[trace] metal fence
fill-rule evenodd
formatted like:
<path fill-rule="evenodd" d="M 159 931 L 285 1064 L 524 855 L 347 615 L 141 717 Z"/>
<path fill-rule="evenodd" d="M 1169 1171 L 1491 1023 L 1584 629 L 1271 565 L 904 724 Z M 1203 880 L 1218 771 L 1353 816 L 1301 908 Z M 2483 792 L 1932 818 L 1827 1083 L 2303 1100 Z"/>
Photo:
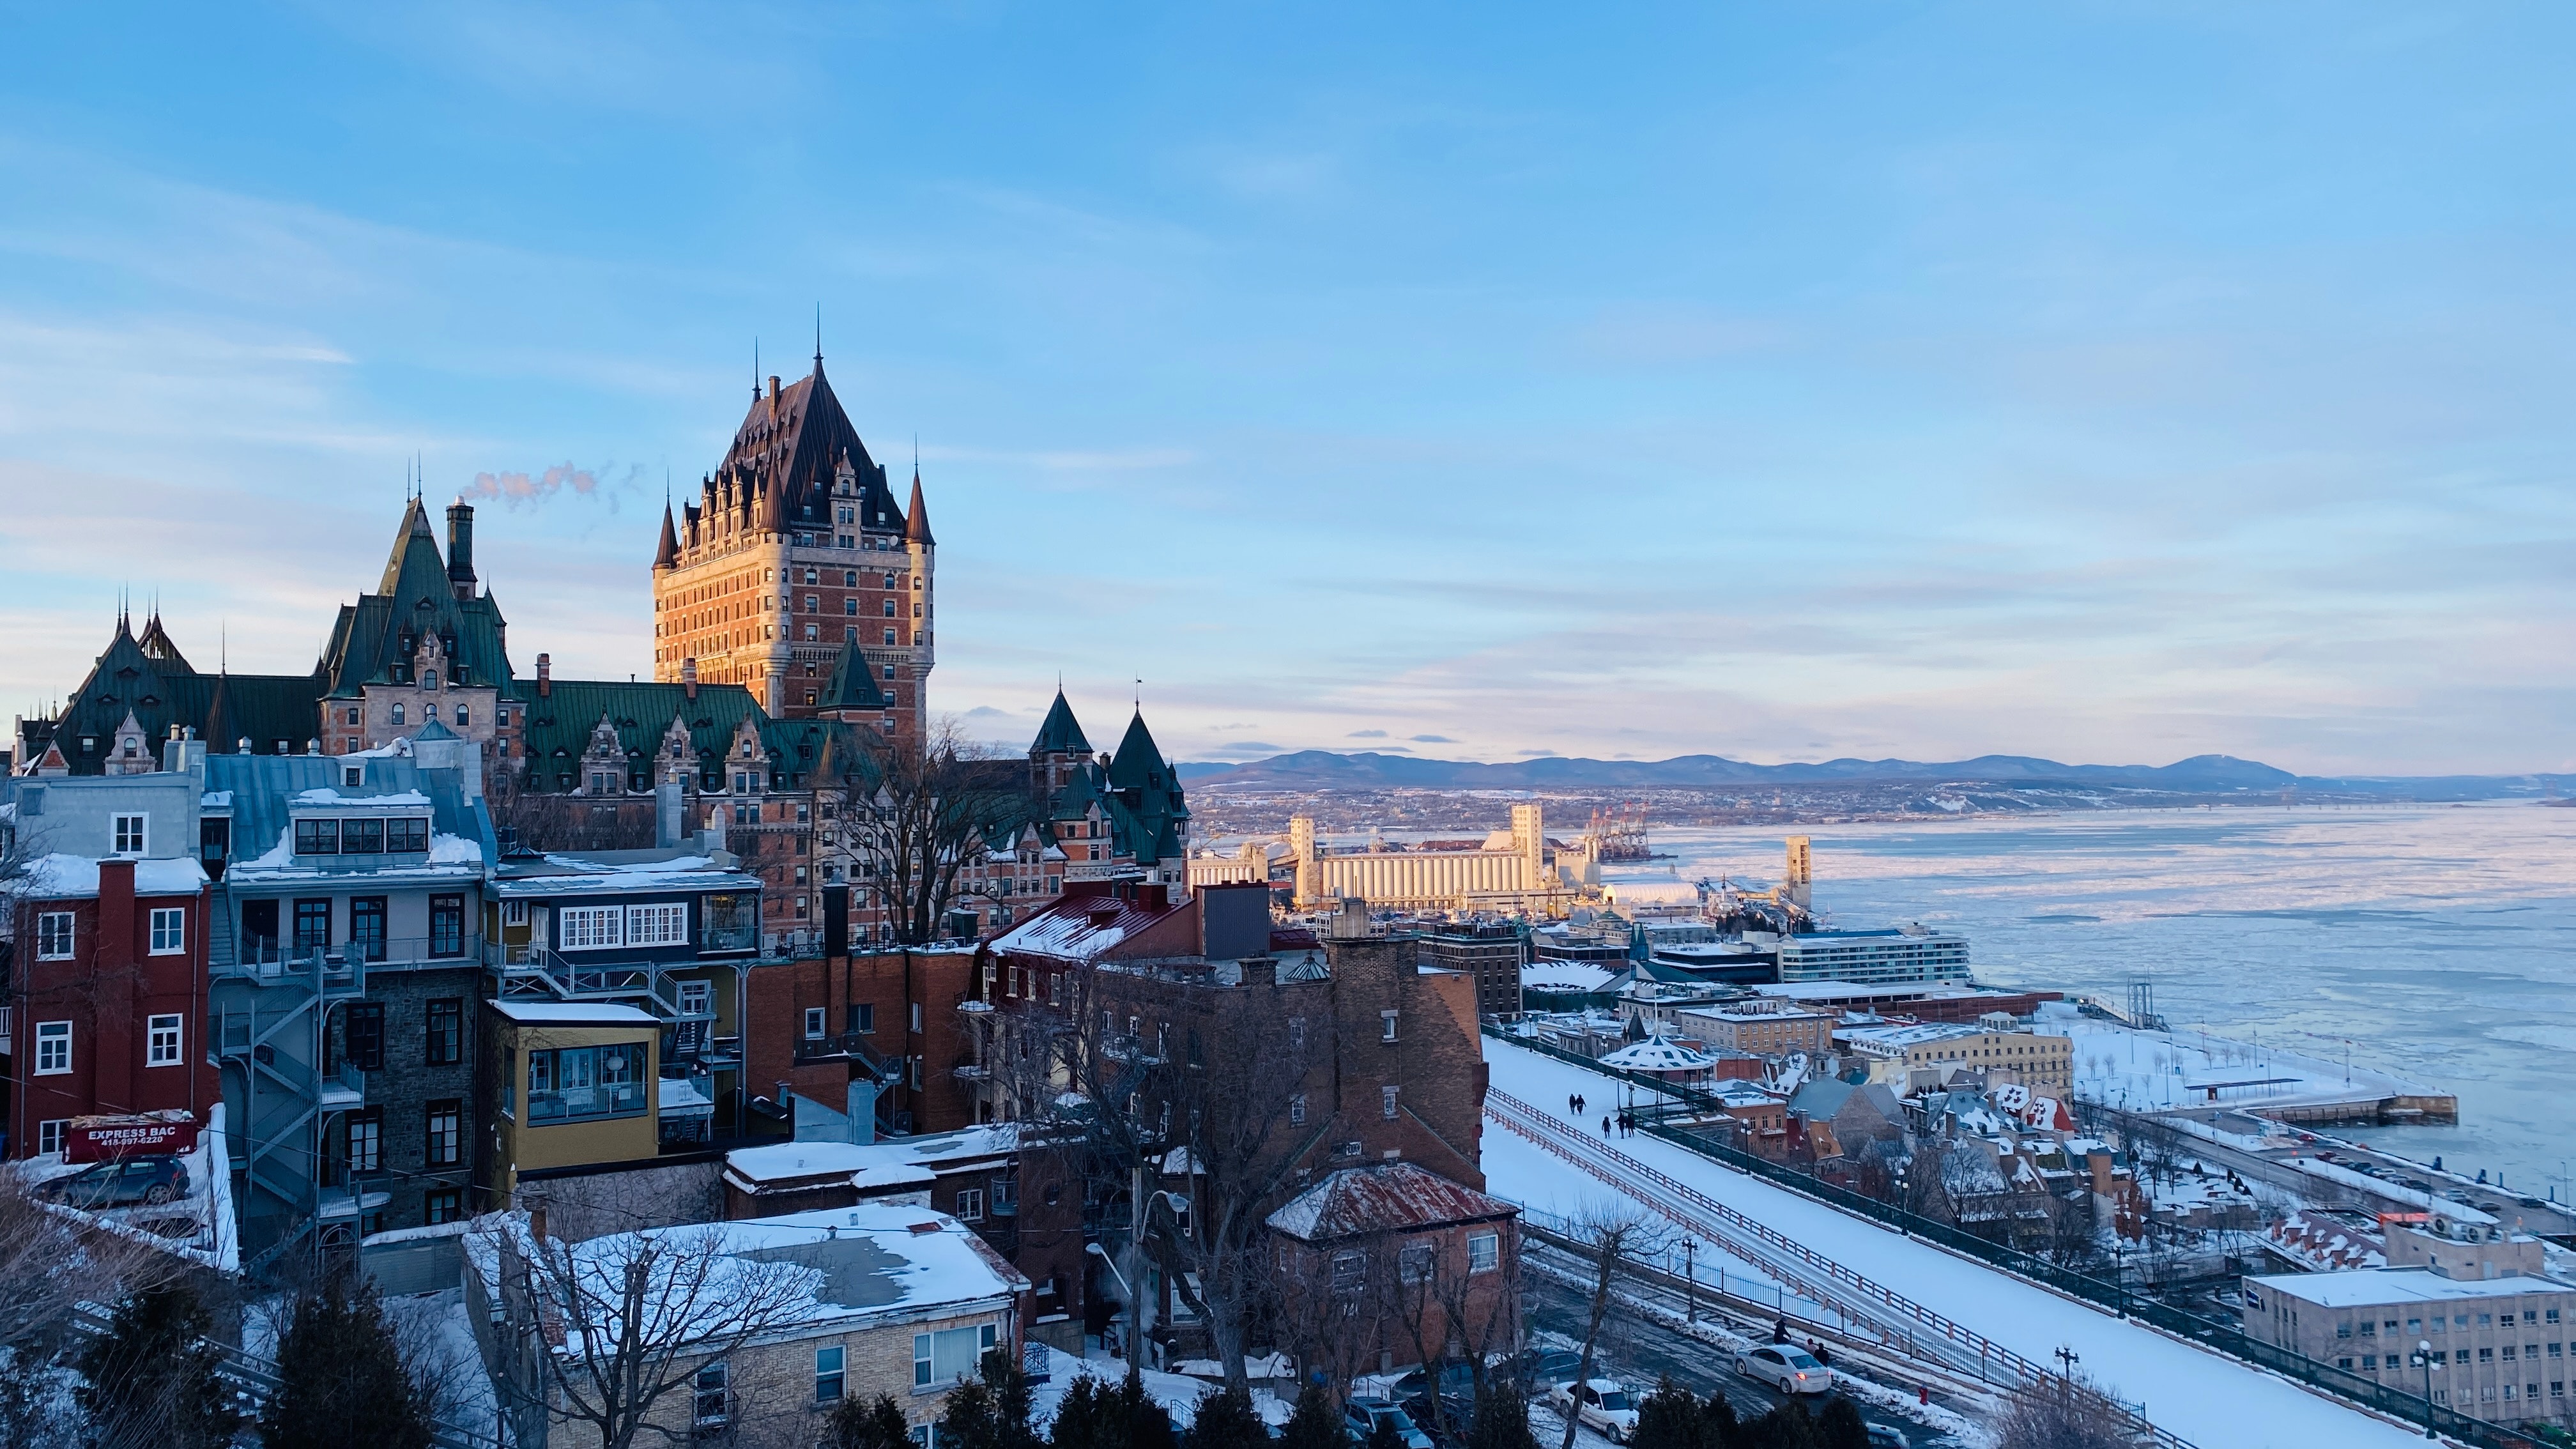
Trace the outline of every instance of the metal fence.
<path fill-rule="evenodd" d="M 1945 1248 L 2276 1373 L 2327 1394 L 2429 1428 L 2482 1449 L 2537 1449 L 2545 1441 L 2534 1433 L 2481 1420 L 2425 1398 L 2250 1337 L 2237 1324 L 2211 1319 L 2132 1292 L 2125 1286 L 1980 1237 L 1869 1196 L 1819 1180 L 1787 1164 L 1762 1158 L 1667 1122 L 1641 1117 L 1640 1129 L 1701 1156 L 1861 1216 L 1898 1227 Z M 1723 1104 L 1714 1095 L 1644 1074 L 1603 1067 L 1596 1060 L 1487 1027 L 1486 1035 L 1628 1083 L 1695 1113 L 1717 1113 Z"/>

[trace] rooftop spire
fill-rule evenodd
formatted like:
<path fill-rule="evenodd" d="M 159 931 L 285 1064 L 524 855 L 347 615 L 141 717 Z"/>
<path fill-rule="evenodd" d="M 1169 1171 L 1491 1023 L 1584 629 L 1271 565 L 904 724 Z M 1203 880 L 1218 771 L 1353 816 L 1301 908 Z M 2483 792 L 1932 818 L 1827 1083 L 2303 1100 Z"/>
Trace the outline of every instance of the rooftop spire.
<path fill-rule="evenodd" d="M 928 522 L 923 490 L 916 462 L 911 494 L 907 512 L 906 538 L 908 543 L 915 543 L 927 546 L 935 542 Z"/>

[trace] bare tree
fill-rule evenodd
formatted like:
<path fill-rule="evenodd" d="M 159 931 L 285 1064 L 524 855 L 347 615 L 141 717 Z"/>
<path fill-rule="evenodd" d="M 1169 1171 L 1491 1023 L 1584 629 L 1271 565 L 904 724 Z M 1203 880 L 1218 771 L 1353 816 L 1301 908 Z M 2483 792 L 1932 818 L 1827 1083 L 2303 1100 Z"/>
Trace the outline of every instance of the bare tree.
<path fill-rule="evenodd" d="M 1441 1375 L 1452 1361 L 1465 1363 L 1478 1394 L 1487 1388 L 1488 1355 L 1519 1346 L 1518 1238 L 1495 1224 L 1497 1262 L 1481 1271 L 1471 1261 L 1465 1244 L 1445 1241 L 1455 1233 L 1444 1229 L 1415 1234 L 1391 1233 L 1381 1237 L 1371 1267 L 1372 1281 L 1380 1285 L 1386 1316 L 1405 1336 L 1433 1386 L 1431 1433 L 1444 1438 L 1461 1426 L 1448 1423 L 1449 1403 L 1435 1391 Z"/>
<path fill-rule="evenodd" d="M 597 1432 L 602 1449 L 627 1449 L 648 1427 L 665 1439 L 678 1437 L 652 1420 L 665 1399 L 690 1388 L 700 1367 L 722 1360 L 757 1336 L 801 1319 L 811 1311 L 820 1275 L 788 1254 L 741 1251 L 723 1223 L 620 1234 L 574 1243 L 533 1233 L 524 1218 L 510 1214 L 477 1235 L 476 1256 L 491 1263 L 498 1287 L 505 1372 L 495 1378 L 511 1409 L 531 1419 L 548 1416 L 585 1425 Z"/>
<path fill-rule="evenodd" d="M 2138 1441 L 2138 1426 L 2130 1414 L 2093 1383 L 2079 1375 L 2048 1378 L 2014 1392 L 2002 1423 L 1998 1449 L 2132 1449 Z"/>
<path fill-rule="evenodd" d="M 1331 1018 L 1323 1011 L 1296 1032 L 1282 1034 L 1280 989 L 1098 970 L 1065 975 L 1050 1025 L 1023 1023 L 1050 1050 L 1050 1077 L 1064 1086 L 1035 1102 L 1044 1137 L 1064 1145 L 1110 1199 L 1126 1194 L 1136 1245 L 1205 1325 L 1229 1388 L 1249 1389 L 1245 1361 L 1250 1326 L 1272 1285 L 1264 1254 L 1267 1215 L 1282 1201 L 1293 1167 L 1331 1127 L 1324 1107 L 1326 1092 L 1308 1090 L 1318 1063 L 1331 1060 Z M 1186 1180 L 1178 1194 L 1160 1186 L 1165 1175 Z"/>
<path fill-rule="evenodd" d="M 1571 1224 L 1571 1236 L 1592 1270 L 1585 1332 L 1575 1381 L 1577 1397 L 1593 1375 L 1596 1348 L 1608 1313 L 1614 1281 L 1630 1264 L 1658 1253 L 1665 1234 L 1659 1223 L 1631 1204 L 1622 1203 L 1592 1209 Z M 1579 1407 L 1568 1407 L 1560 1449 L 1573 1449 L 1580 1420 Z"/>
<path fill-rule="evenodd" d="M 861 886 L 879 896 L 899 943 L 920 944 L 943 937 L 942 923 L 961 895 L 961 872 L 983 858 L 989 845 L 1007 849 L 1008 830 L 1029 811 L 1031 782 L 1025 763 L 965 734 L 954 717 L 934 721 L 925 740 L 842 761 L 841 773 L 820 787 L 839 792 L 848 848 L 856 860 Z"/>
<path fill-rule="evenodd" d="M 13 1170 L 0 1170 L 0 1356 L 0 1443 L 15 1446 L 59 1442 L 54 1407 L 44 1382 L 67 1348 L 73 1316 L 82 1302 L 110 1303 L 171 1281 L 179 1272 L 179 1262 L 165 1252 L 124 1234 L 100 1230 L 84 1231 L 71 1214 L 47 1207 L 32 1196 L 26 1179 Z"/>

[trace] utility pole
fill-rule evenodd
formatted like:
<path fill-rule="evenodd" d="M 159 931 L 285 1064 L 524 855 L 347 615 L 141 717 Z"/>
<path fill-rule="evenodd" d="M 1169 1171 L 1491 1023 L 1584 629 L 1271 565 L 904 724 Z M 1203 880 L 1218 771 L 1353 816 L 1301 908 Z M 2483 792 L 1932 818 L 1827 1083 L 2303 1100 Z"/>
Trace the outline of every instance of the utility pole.
<path fill-rule="evenodd" d="M 1694 1266 L 1695 1240 L 1686 1237 L 1684 1241 L 1686 1290 L 1686 1323 L 1695 1321 L 1695 1275 Z"/>

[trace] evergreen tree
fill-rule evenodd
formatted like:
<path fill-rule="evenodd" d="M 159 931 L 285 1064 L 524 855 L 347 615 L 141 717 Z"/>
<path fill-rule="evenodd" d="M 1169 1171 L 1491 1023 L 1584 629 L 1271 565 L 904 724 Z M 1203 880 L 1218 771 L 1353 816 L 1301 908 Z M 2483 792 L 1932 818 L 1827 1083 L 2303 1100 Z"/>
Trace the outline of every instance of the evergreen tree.
<path fill-rule="evenodd" d="M 1269 1449 L 1268 1431 L 1253 1407 L 1248 1390 L 1230 1387 L 1200 1398 L 1192 1424 L 1182 1441 L 1184 1449 Z"/>
<path fill-rule="evenodd" d="M 116 1308 L 107 1334 L 85 1350 L 78 1365 L 85 1381 L 77 1395 L 106 1443 L 148 1443 L 173 1449 L 216 1449 L 230 1441 L 240 1422 L 231 1394 L 216 1377 L 217 1352 L 205 1339 L 213 1318 L 193 1291 L 176 1284 L 132 1294 Z"/>
<path fill-rule="evenodd" d="M 1733 1442 L 1735 1449 L 1818 1449 L 1813 1423 L 1803 1403 L 1792 1399 L 1758 1418 L 1742 1423 Z"/>
<path fill-rule="evenodd" d="M 1282 1438 L 1280 1449 L 1346 1449 L 1347 1440 L 1345 1432 L 1329 1398 L 1321 1385 L 1310 1380 L 1301 1389 Z"/>
<path fill-rule="evenodd" d="M 1115 1391 L 1088 1374 L 1076 1374 L 1059 1404 L 1049 1439 L 1052 1449 L 1126 1449 L 1128 1433 L 1125 1408 Z"/>
<path fill-rule="evenodd" d="M 903 1413 L 889 1395 L 881 1394 L 870 1404 L 853 1397 L 846 1397 L 836 1404 L 827 1421 L 825 1445 L 830 1449 L 911 1449 L 907 1426 Z"/>
<path fill-rule="evenodd" d="M 1516 1384 L 1503 1381 L 1489 1381 L 1475 1396 L 1472 1421 L 1466 1440 L 1467 1449 L 1537 1449 L 1537 1442 L 1529 1426 L 1527 1399 Z"/>
<path fill-rule="evenodd" d="M 1847 1397 L 1837 1393 L 1827 1401 L 1817 1419 L 1815 1433 L 1818 1449 L 1868 1449 L 1867 1425 L 1855 1404 Z"/>
<path fill-rule="evenodd" d="M 1731 1402 L 1722 1390 L 1711 1393 L 1702 1413 L 1709 1449 L 1736 1449 L 1745 1442 L 1738 1415 Z"/>
<path fill-rule="evenodd" d="M 407 1374 L 375 1293 L 362 1282 L 352 1293 L 343 1275 L 335 1274 L 320 1292 L 300 1296 L 276 1352 L 280 1386 L 264 1406 L 258 1427 L 267 1449 L 426 1449 L 430 1442 L 424 1394 Z"/>
<path fill-rule="evenodd" d="M 1030 1425 L 1032 1409 L 1030 1389 L 1025 1374 L 1011 1353 L 997 1348 L 984 1354 L 978 1379 L 968 1381 L 952 1391 L 938 1426 L 938 1442 L 961 1449 L 1037 1449 L 1042 1442 Z"/>
<path fill-rule="evenodd" d="M 1631 1442 L 1633 1449 L 1710 1449 L 1705 1409 L 1699 1398 L 1666 1376 L 1638 1404 L 1638 1421 Z"/>
<path fill-rule="evenodd" d="M 1146 1392 L 1138 1368 L 1131 1361 L 1128 1374 L 1118 1392 L 1118 1401 L 1127 1430 L 1128 1449 L 1177 1449 L 1176 1440 L 1168 1413 Z"/>

